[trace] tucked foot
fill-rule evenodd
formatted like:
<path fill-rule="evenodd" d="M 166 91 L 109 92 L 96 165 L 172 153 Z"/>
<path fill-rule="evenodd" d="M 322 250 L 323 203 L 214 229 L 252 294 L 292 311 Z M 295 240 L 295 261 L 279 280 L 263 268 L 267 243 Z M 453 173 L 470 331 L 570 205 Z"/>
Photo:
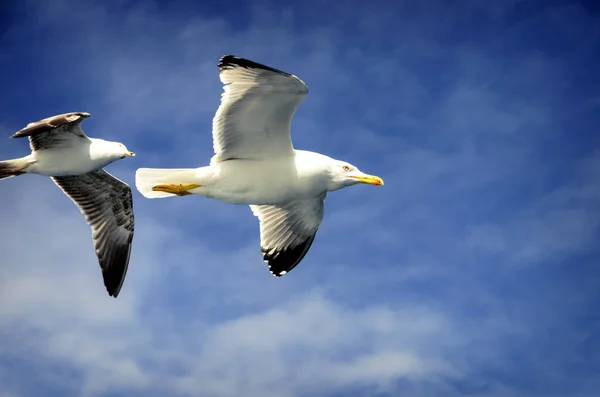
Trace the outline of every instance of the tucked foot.
<path fill-rule="evenodd" d="M 200 187 L 200 185 L 194 184 L 160 184 L 162 185 L 157 185 L 151 188 L 154 191 L 158 191 L 170 193 L 179 196 L 183 196 L 191 194 L 187 191 L 189 190 Z"/>

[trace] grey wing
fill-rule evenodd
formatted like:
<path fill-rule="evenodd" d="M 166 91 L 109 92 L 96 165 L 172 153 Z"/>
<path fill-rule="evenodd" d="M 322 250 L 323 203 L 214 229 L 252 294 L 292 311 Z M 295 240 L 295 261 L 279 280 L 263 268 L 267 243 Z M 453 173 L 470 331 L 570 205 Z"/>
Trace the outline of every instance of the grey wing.
<path fill-rule="evenodd" d="M 249 205 L 253 214 L 259 218 L 261 246 L 264 260 L 268 263 L 270 272 L 277 277 L 283 276 L 297 266 L 307 253 L 313 242 L 323 217 L 325 194 L 316 198 L 297 200 L 281 206 L 262 205 L 264 206 Z"/>
<path fill-rule="evenodd" d="M 292 155 L 293 147 L 290 135 L 290 124 L 295 111 L 308 92 L 307 86 L 294 75 L 251 61 L 230 55 L 221 58 L 219 64 L 221 80 L 224 84 L 224 91 L 221 98 L 221 103 L 213 119 L 213 145 L 216 162 L 237 158 L 259 158 Z"/>
<path fill-rule="evenodd" d="M 70 147 L 89 139 L 81 128 L 81 124 L 84 119 L 90 116 L 90 113 L 80 112 L 73 112 L 53 116 L 39 121 L 30 123 L 24 128 L 12 135 L 11 138 L 29 137 L 30 147 L 34 151 L 64 146 Z"/>
<path fill-rule="evenodd" d="M 124 281 L 128 267 L 134 231 L 134 218 L 132 196 L 131 190 L 128 185 L 101 169 L 83 175 L 71 176 L 51 177 L 54 181 L 75 203 L 85 217 L 92 230 L 93 241 L 102 271 L 105 286 L 110 296 L 117 297 Z"/>

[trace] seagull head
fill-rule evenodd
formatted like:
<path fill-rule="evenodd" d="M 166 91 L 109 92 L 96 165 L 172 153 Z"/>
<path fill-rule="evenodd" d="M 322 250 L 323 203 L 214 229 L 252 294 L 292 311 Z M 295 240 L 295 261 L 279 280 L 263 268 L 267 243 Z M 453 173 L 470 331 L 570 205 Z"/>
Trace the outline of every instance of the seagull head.
<path fill-rule="evenodd" d="M 329 190 L 335 190 L 360 183 L 378 186 L 383 186 L 384 182 L 380 177 L 367 174 L 361 171 L 355 166 L 347 162 L 335 160 L 330 166 L 331 181 L 333 189 Z"/>
<path fill-rule="evenodd" d="M 115 161 L 122 159 L 126 157 L 132 157 L 136 154 L 130 151 L 129 151 L 125 145 L 119 142 L 109 141 L 103 139 L 95 138 L 89 138 L 92 143 L 91 149 L 93 153 L 93 157 L 101 161 L 105 161 L 105 165 L 109 164 Z"/>
<path fill-rule="evenodd" d="M 129 151 L 125 145 L 119 142 L 103 141 L 105 140 L 96 139 L 94 140 L 100 142 L 102 146 L 106 151 L 110 153 L 113 161 L 125 158 L 126 157 L 131 157 L 136 156 L 134 152 Z"/>
<path fill-rule="evenodd" d="M 121 159 L 127 157 L 131 157 L 135 156 L 135 153 L 131 151 L 128 150 L 125 145 L 121 143 L 115 142 L 117 146 L 116 147 L 117 151 L 119 154 Z"/>

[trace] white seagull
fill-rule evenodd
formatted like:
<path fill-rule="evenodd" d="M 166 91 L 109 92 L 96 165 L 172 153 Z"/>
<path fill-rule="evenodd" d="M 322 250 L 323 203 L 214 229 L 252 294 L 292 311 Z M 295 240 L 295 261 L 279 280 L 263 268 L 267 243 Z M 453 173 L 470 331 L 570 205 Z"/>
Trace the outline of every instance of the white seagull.
<path fill-rule="evenodd" d="M 135 156 L 123 144 L 87 137 L 81 128 L 81 122 L 91 114 L 83 112 L 72 112 L 53 116 L 30 124 L 10 137 L 12 138 L 28 137 L 32 153 L 22 158 L 0 161 L 0 179 L 26 174 L 37 174 L 50 177 L 59 188 L 77 205 L 91 227 L 93 241 L 102 271 L 105 286 L 109 295 L 117 298 L 127 272 L 134 230 L 134 217 L 131 190 L 128 185 L 101 169 L 110 163 L 128 156 Z"/>
<path fill-rule="evenodd" d="M 294 149 L 290 135 L 290 124 L 295 111 L 308 92 L 308 86 L 294 75 L 239 57 L 228 55 L 222 57 L 218 65 L 224 89 L 212 126 L 214 155 L 209 166 L 189 169 L 163 169 L 141 168 L 136 171 L 136 187 L 146 198 L 160 198 L 193 194 L 232 203 L 249 205 L 254 215 L 259 218 L 261 247 L 264 260 L 268 263 L 270 272 L 278 278 L 291 271 L 305 256 L 312 244 L 323 217 L 326 193 L 359 183 L 384 185 L 381 178 L 363 173 L 355 166 L 318 153 Z"/>

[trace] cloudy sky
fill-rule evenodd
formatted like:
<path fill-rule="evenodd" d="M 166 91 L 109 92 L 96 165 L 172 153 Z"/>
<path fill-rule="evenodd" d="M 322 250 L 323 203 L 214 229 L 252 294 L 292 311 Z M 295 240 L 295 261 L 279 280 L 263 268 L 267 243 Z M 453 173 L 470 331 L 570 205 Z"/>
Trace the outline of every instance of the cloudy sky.
<path fill-rule="evenodd" d="M 87 224 L 75 207 L 48 178 L 26 176 L 0 181 L 0 397 L 58 396 L 349 397 L 375 396 L 596 397 L 600 389 L 600 131 L 600 13 L 594 2 L 542 1 L 469 1 L 335 2 L 323 0 L 288 5 L 264 0 L 253 2 L 26 0 L 3 5 L 0 33 L 0 159 L 26 155 L 27 140 L 8 140 L 10 135 L 32 121 L 62 112 L 85 111 L 93 115 L 83 123 L 88 135 L 123 142 L 138 155 L 110 165 L 107 170 L 132 185 L 138 167 L 195 167 L 207 164 L 212 154 L 211 123 L 222 89 L 216 64 L 222 54 L 236 54 L 298 75 L 311 90 L 297 112 L 292 127 L 294 146 L 346 160 L 386 181 L 385 187 L 355 186 L 328 195 L 324 222 L 308 255 L 298 267 L 279 280 L 270 275 L 259 254 L 258 223 L 248 208 L 195 197 L 146 200 L 135 190 L 136 232 L 128 277 L 117 300 L 106 295 Z"/>

